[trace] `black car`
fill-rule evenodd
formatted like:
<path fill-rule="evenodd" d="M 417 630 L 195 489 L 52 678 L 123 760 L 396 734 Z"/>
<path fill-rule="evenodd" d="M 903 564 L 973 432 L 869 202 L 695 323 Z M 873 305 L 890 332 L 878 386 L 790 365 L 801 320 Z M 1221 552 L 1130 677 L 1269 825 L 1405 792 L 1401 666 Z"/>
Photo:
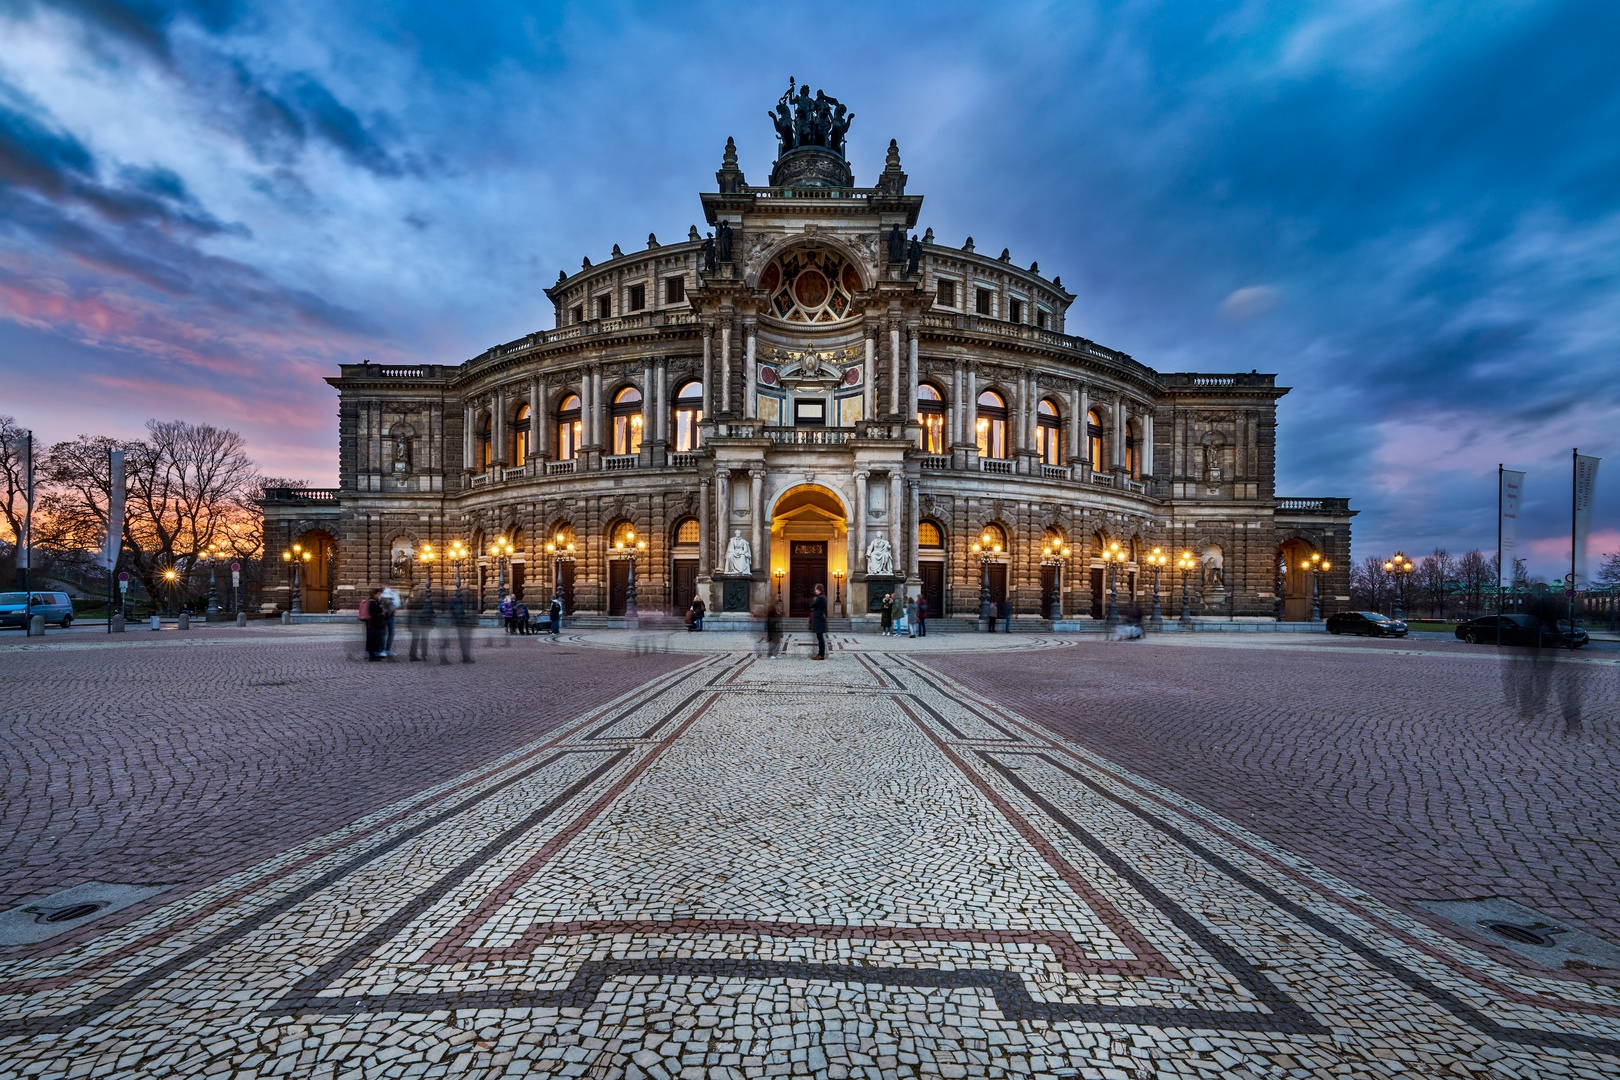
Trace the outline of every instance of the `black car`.
<path fill-rule="evenodd" d="M 1590 638 L 1585 630 L 1573 626 L 1567 621 L 1547 622 L 1525 614 L 1506 614 L 1480 617 L 1460 623 L 1454 631 L 1457 638 L 1471 644 L 1479 643 L 1539 647 L 1561 647 L 1573 650 L 1586 645 Z"/>
<path fill-rule="evenodd" d="M 1408 632 L 1407 623 L 1395 620 L 1376 612 L 1352 612 L 1336 612 L 1325 619 L 1328 632 L 1335 635 L 1348 633 L 1363 636 L 1404 637 Z"/>

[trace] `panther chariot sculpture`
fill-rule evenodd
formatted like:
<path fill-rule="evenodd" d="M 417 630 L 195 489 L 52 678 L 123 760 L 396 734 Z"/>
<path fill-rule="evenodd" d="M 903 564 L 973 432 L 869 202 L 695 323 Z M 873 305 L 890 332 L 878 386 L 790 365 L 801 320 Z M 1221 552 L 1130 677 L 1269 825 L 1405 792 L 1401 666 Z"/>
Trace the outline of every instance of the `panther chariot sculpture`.
<path fill-rule="evenodd" d="M 813 146 L 826 148 L 840 157 L 844 156 L 846 136 L 854 115 L 839 101 L 819 90 L 811 97 L 808 86 L 800 86 L 795 96 L 795 80 L 790 77 L 788 90 L 780 99 L 773 113 L 769 113 L 780 141 L 779 154 L 785 154 L 796 148 Z"/>

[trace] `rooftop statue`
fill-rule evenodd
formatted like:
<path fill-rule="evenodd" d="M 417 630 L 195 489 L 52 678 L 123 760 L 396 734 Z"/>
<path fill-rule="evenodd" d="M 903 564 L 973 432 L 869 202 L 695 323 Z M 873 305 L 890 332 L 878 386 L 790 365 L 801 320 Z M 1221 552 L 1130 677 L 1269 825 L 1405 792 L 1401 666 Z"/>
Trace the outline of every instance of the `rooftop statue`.
<path fill-rule="evenodd" d="M 790 77 L 790 88 L 779 100 L 773 112 L 768 113 L 779 139 L 779 156 L 793 149 L 812 146 L 823 147 L 840 156 L 844 156 L 846 136 L 854 115 L 838 100 L 818 90 L 812 99 L 808 86 L 799 86 L 796 94 L 794 80 Z"/>

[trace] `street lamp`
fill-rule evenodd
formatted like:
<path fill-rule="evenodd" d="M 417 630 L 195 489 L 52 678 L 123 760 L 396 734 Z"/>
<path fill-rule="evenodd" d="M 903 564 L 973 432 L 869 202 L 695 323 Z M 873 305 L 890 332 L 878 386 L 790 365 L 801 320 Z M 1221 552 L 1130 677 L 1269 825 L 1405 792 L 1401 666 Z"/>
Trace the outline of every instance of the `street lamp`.
<path fill-rule="evenodd" d="M 574 557 L 575 545 L 571 538 L 565 538 L 560 532 L 555 538 L 547 542 L 545 550 L 554 563 L 554 597 L 562 594 L 561 567 L 565 562 L 571 563 Z"/>
<path fill-rule="evenodd" d="M 219 609 L 216 586 L 216 560 L 223 554 L 216 545 L 210 542 L 204 555 L 210 569 L 210 583 L 207 610 L 209 616 L 218 615 Z"/>
<path fill-rule="evenodd" d="M 626 618 L 633 619 L 637 617 L 636 600 L 636 584 L 635 573 L 637 556 L 646 552 L 646 540 L 637 540 L 633 529 L 628 529 L 614 544 L 615 553 L 629 561 L 629 572 L 626 596 Z"/>
<path fill-rule="evenodd" d="M 1107 568 L 1111 569 L 1109 599 L 1107 614 L 1105 623 L 1110 629 L 1118 625 L 1117 600 L 1117 581 L 1119 564 L 1128 559 L 1128 553 L 1122 550 L 1117 542 L 1112 542 L 1102 551 L 1100 556 Z"/>
<path fill-rule="evenodd" d="M 301 544 L 293 543 L 290 548 L 283 551 L 282 556 L 284 563 L 291 564 L 293 577 L 292 584 L 292 591 L 291 614 L 302 614 L 300 580 L 300 567 L 302 563 L 307 563 L 312 557 L 312 553 L 303 548 Z"/>
<path fill-rule="evenodd" d="M 177 573 L 172 566 L 165 570 L 163 575 L 167 587 L 169 591 L 170 605 L 172 610 L 175 605 L 174 599 L 175 593 L 175 585 L 177 578 Z"/>
<path fill-rule="evenodd" d="M 504 601 L 506 593 L 505 588 L 505 570 L 507 562 L 514 550 L 513 546 L 506 537 L 499 537 L 492 544 L 490 554 L 496 561 L 498 572 L 498 592 L 500 600 Z"/>
<path fill-rule="evenodd" d="M 978 541 L 970 546 L 970 553 L 978 557 L 981 564 L 981 590 L 980 594 L 981 620 L 986 622 L 988 628 L 993 626 L 995 615 L 991 608 L 991 593 L 989 579 L 989 567 L 994 558 L 1000 555 L 1001 547 L 990 530 L 986 529 Z"/>
<path fill-rule="evenodd" d="M 425 580 L 424 614 L 432 615 L 432 592 L 431 575 L 432 565 L 438 556 L 430 543 L 424 543 L 421 550 L 415 557 L 424 563 Z"/>
<path fill-rule="evenodd" d="M 1321 622 L 1320 587 L 1320 578 L 1322 573 L 1331 569 L 1331 563 L 1322 559 L 1320 553 L 1313 553 L 1310 559 L 1301 563 L 1301 569 L 1311 572 L 1313 577 L 1313 586 L 1312 605 L 1310 622 Z"/>
<path fill-rule="evenodd" d="M 1396 621 L 1402 621 L 1404 617 L 1404 592 L 1406 579 L 1414 571 L 1414 565 L 1398 550 L 1393 557 L 1385 562 L 1384 567 L 1386 572 L 1394 575 L 1396 584 L 1396 593 L 1395 608 L 1393 616 Z"/>
<path fill-rule="evenodd" d="M 455 569 L 455 597 L 458 604 L 461 599 L 461 571 L 462 563 L 468 555 L 468 551 L 460 540 L 453 540 L 450 546 L 447 557 L 453 562 Z"/>
<path fill-rule="evenodd" d="M 835 609 L 839 618 L 845 617 L 841 595 L 841 587 L 842 581 L 845 575 L 845 571 L 841 568 L 832 570 L 835 581 Z"/>
<path fill-rule="evenodd" d="M 783 602 L 782 587 L 783 589 L 783 582 L 786 572 L 783 568 L 777 567 L 773 572 L 776 581 L 777 603 L 779 607 Z"/>
<path fill-rule="evenodd" d="M 1179 557 L 1176 565 L 1183 572 L 1183 600 L 1180 624 L 1184 629 L 1191 629 L 1193 624 L 1190 612 L 1190 602 L 1189 585 L 1190 573 L 1197 565 L 1197 560 L 1191 551 L 1184 551 Z"/>
<path fill-rule="evenodd" d="M 1053 596 L 1050 612 L 1050 618 L 1054 623 L 1062 619 L 1062 573 L 1065 562 L 1071 555 L 1071 549 L 1060 543 L 1050 544 L 1042 549 L 1042 565 L 1054 568 L 1054 585 Z"/>
<path fill-rule="evenodd" d="M 1160 595 L 1160 570 L 1168 563 L 1169 558 L 1161 549 L 1156 547 L 1148 555 L 1146 560 L 1153 569 L 1154 575 L 1154 601 L 1151 625 L 1153 629 L 1162 629 L 1162 621 Z"/>

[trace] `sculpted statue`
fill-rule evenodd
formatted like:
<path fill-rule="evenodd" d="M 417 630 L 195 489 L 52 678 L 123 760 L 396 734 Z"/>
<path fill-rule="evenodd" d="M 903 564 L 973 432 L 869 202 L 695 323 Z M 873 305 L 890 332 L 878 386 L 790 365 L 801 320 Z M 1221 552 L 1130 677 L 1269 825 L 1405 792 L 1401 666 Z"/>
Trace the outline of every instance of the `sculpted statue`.
<path fill-rule="evenodd" d="M 718 262 L 725 263 L 732 263 L 732 230 L 728 222 L 722 220 L 719 225 L 716 236 L 716 254 Z"/>
<path fill-rule="evenodd" d="M 788 104 L 788 94 L 784 94 L 778 103 L 774 112 L 768 114 L 771 118 L 779 139 L 779 156 L 786 153 L 795 147 L 795 133 L 793 117 Z"/>
<path fill-rule="evenodd" d="M 814 105 L 807 86 L 801 86 L 798 96 L 794 100 L 796 145 L 801 146 L 810 145 L 814 127 Z"/>
<path fill-rule="evenodd" d="M 846 106 L 840 103 L 836 103 L 836 99 L 828 99 L 834 101 L 835 105 L 830 125 L 828 144 L 830 149 L 842 156 L 845 150 L 845 140 L 847 132 L 853 119 L 853 113 L 846 114 Z"/>
<path fill-rule="evenodd" d="M 907 266 L 906 271 L 908 275 L 917 275 L 920 271 L 920 263 L 923 253 L 921 243 L 915 234 L 913 235 L 908 248 L 907 257 Z"/>
<path fill-rule="evenodd" d="M 729 574 L 748 574 L 752 572 L 752 556 L 750 543 L 746 538 L 740 535 L 734 535 L 730 540 L 726 553 L 725 566 L 725 572 Z"/>
<path fill-rule="evenodd" d="M 705 271 L 712 274 L 716 272 L 718 268 L 714 235 L 710 233 L 705 239 L 702 246 L 702 252 Z"/>
<path fill-rule="evenodd" d="M 1206 589 L 1220 589 L 1225 585 L 1220 565 L 1211 557 L 1204 563 L 1204 579 L 1203 584 Z"/>
<path fill-rule="evenodd" d="M 881 577 L 894 576 L 894 564 L 893 551 L 887 538 L 881 534 L 871 540 L 866 550 L 867 570 L 869 575 Z"/>
<path fill-rule="evenodd" d="M 817 91 L 812 99 L 808 86 L 799 86 L 795 93 L 795 80 L 790 78 L 788 90 L 779 100 L 774 110 L 768 113 L 779 140 L 779 156 L 797 147 L 823 146 L 843 156 L 846 136 L 853 118 L 844 105 L 823 91 Z"/>
<path fill-rule="evenodd" d="M 887 245 L 888 263 L 893 264 L 900 264 L 904 262 L 906 257 L 906 239 L 903 231 L 898 223 L 893 226 L 887 238 Z"/>

